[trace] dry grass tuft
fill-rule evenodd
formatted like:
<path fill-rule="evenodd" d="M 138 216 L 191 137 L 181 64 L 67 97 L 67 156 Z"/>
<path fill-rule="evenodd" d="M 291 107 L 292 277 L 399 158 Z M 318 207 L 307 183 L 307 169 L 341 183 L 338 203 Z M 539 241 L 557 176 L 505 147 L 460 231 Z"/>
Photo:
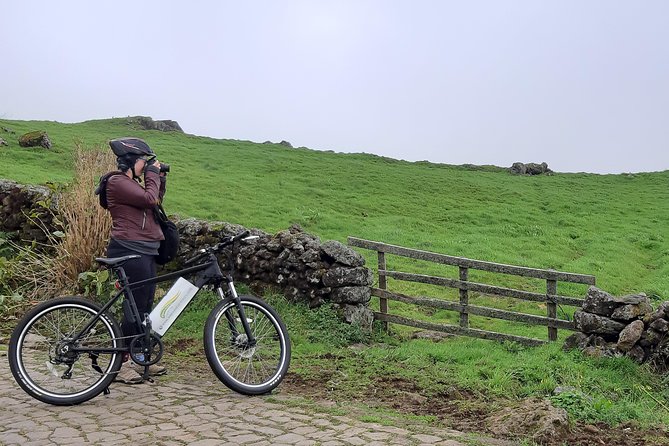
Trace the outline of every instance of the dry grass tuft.
<path fill-rule="evenodd" d="M 59 287 L 64 290 L 75 290 L 79 274 L 95 268 L 94 258 L 104 255 L 110 232 L 112 222 L 109 213 L 99 205 L 98 197 L 94 193 L 100 176 L 116 168 L 115 156 L 109 151 L 99 148 L 87 149 L 77 144 L 75 152 L 75 174 L 73 183 L 59 199 L 59 212 L 64 224 L 64 236 L 62 241 L 55 246 L 56 254 L 52 271 L 53 276 Z"/>

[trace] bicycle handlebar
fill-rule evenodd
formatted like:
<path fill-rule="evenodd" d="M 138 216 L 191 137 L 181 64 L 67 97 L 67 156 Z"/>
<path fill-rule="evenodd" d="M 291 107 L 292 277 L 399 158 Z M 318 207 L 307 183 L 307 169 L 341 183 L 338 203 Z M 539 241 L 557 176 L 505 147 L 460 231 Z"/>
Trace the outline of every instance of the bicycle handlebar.
<path fill-rule="evenodd" d="M 236 235 L 224 237 L 219 243 L 210 247 L 204 248 L 199 250 L 199 253 L 190 259 L 184 262 L 184 266 L 189 265 L 212 253 L 219 252 L 224 248 L 242 239 L 246 239 L 249 235 L 250 231 L 246 230 Z M 254 238 L 258 238 L 258 236 L 252 236 L 248 239 Z"/>

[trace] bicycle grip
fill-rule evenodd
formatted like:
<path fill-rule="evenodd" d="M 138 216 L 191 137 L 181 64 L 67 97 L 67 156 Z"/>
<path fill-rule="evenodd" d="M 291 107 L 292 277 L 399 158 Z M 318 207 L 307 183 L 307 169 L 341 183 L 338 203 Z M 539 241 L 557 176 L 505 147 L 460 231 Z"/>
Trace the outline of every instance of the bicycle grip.
<path fill-rule="evenodd" d="M 250 234 L 250 231 L 247 230 L 235 236 L 233 240 L 236 241 L 240 240 L 240 239 L 244 238 Z"/>

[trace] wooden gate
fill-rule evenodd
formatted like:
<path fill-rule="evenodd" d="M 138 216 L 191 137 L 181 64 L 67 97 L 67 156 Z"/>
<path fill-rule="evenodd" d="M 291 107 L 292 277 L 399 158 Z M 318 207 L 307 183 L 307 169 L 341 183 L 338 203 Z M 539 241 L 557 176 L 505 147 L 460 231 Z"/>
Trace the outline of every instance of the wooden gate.
<path fill-rule="evenodd" d="M 581 307 L 583 298 L 557 295 L 557 281 L 591 285 L 595 285 L 595 276 L 563 272 L 547 269 L 538 269 L 502 264 L 451 256 L 351 237 L 348 237 L 348 245 L 376 251 L 378 255 L 378 288 L 372 288 L 372 295 L 380 298 L 380 311 L 374 313 L 376 319 L 384 322 L 387 326 L 388 322 L 430 330 L 486 339 L 515 341 L 526 345 L 538 345 L 546 342 L 544 340 L 471 328 L 469 324 L 469 314 L 474 315 L 544 326 L 548 326 L 548 341 L 557 341 L 558 328 L 575 331 L 574 322 L 557 318 L 557 305 L 576 306 Z M 455 311 L 460 315 L 459 326 L 418 321 L 388 313 L 388 300 Z M 546 294 L 537 293 L 472 282 L 468 281 L 469 269 L 542 279 L 546 281 Z M 454 279 L 387 270 L 386 255 L 388 254 L 459 267 L 459 278 Z M 469 304 L 469 291 L 478 293 L 545 303 L 547 308 L 547 316 L 534 315 Z M 392 292 L 387 290 L 387 277 L 399 280 L 436 285 L 459 289 L 459 302 L 423 297 L 414 297 Z"/>

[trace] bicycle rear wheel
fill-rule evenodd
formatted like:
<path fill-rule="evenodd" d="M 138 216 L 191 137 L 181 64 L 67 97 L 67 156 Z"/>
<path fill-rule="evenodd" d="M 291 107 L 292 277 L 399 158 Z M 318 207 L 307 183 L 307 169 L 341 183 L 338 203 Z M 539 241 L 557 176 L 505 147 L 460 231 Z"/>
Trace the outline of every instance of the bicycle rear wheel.
<path fill-rule="evenodd" d="M 261 299 L 251 296 L 240 296 L 246 319 L 256 341 L 256 345 L 250 345 L 235 302 L 230 298 L 219 303 L 212 311 L 207 320 L 204 333 L 204 346 L 207 359 L 213 371 L 226 386 L 237 392 L 248 395 L 265 394 L 277 387 L 284 377 L 289 366 L 291 351 L 289 335 L 277 312 Z"/>
<path fill-rule="evenodd" d="M 97 313 L 101 307 L 93 302 L 79 297 L 68 297 L 49 300 L 35 307 L 19 322 L 11 337 L 8 354 L 10 369 L 18 384 L 31 396 L 43 402 L 56 405 L 74 405 L 91 399 L 106 389 L 120 367 L 122 357 L 121 353 L 77 352 L 72 348 L 117 348 L 121 346 L 121 332 L 119 326 L 110 316 L 103 314 L 83 337 L 76 341 L 71 340 Z"/>

